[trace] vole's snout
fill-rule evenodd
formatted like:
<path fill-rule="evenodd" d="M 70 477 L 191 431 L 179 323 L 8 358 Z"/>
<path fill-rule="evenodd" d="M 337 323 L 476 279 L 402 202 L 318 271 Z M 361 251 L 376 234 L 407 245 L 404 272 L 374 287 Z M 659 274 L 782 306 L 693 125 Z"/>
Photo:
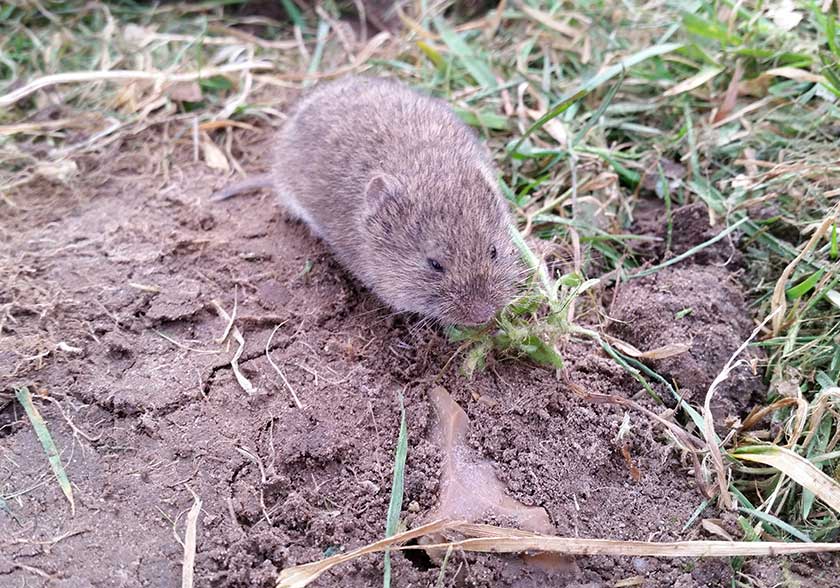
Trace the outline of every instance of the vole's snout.
<path fill-rule="evenodd" d="M 495 269 L 503 271 L 488 272 L 486 268 L 482 268 L 469 279 L 462 282 L 454 284 L 444 297 L 444 321 L 463 326 L 481 326 L 493 321 L 497 313 L 501 311 L 514 296 L 515 292 L 514 281 L 514 275 L 505 271 L 503 267 Z"/>
<path fill-rule="evenodd" d="M 488 301 L 474 301 L 464 308 L 461 314 L 463 318 L 459 322 L 464 326 L 477 326 L 485 324 L 493 318 L 499 309 L 497 306 Z"/>

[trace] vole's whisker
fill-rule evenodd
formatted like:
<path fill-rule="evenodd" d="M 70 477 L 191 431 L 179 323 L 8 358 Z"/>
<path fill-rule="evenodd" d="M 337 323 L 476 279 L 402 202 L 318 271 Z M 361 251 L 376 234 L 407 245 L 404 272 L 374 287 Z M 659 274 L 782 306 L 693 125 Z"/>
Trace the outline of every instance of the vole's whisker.
<path fill-rule="evenodd" d="M 421 328 L 427 317 L 423 317 L 414 323 L 409 326 L 408 331 L 408 335 L 411 337 Z"/>
<path fill-rule="evenodd" d="M 431 316 L 426 316 L 421 319 L 414 325 L 413 325 L 409 331 L 409 336 L 412 337 L 419 335 L 419 333 L 432 325 L 436 319 Z"/>

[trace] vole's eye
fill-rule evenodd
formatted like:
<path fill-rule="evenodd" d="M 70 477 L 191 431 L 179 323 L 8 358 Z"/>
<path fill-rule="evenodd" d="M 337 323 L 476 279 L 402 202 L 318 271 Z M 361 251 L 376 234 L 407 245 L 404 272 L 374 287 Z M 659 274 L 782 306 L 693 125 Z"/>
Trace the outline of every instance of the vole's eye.
<path fill-rule="evenodd" d="M 428 257 L 427 262 L 430 268 L 435 271 L 440 273 L 444 272 L 444 269 L 442 265 L 436 260 Z"/>
<path fill-rule="evenodd" d="M 497 251 L 495 246 L 493 245 L 491 245 L 490 252 L 490 258 L 492 259 L 496 259 L 497 255 Z"/>

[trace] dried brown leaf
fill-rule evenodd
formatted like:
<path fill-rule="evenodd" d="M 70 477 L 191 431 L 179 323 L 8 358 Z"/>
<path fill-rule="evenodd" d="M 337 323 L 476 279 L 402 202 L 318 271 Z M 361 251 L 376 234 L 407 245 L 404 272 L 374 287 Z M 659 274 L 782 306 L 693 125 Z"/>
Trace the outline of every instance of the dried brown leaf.
<path fill-rule="evenodd" d="M 223 152 L 208 136 L 204 135 L 201 141 L 202 154 L 206 163 L 210 168 L 225 171 L 230 171 L 230 165 L 227 158 Z"/>
<path fill-rule="evenodd" d="M 738 61 L 729 85 L 720 106 L 714 114 L 711 122 L 716 123 L 724 119 L 734 110 L 737 101 L 739 84 L 743 73 L 743 67 L 740 61 Z"/>
<path fill-rule="evenodd" d="M 195 81 L 188 81 L 184 82 L 177 82 L 170 85 L 165 89 L 164 93 L 172 100 L 180 102 L 200 102 L 203 98 L 203 93 L 199 84 Z"/>

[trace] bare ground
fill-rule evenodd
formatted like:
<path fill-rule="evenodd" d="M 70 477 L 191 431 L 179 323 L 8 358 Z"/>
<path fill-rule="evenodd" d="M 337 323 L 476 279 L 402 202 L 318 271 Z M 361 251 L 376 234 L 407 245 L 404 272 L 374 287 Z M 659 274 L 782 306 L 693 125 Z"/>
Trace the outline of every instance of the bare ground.
<path fill-rule="evenodd" d="M 182 550 L 172 531 L 181 534 L 194 491 L 205 503 L 198 525 L 197 586 L 271 586 L 279 569 L 361 545 L 383 536 L 399 417 L 398 393 L 404 393 L 409 431 L 404 524 L 418 525 L 437 503 L 441 454 L 431 434 L 436 414 L 425 393 L 434 385 L 443 385 L 469 414 L 471 448 L 493 462 L 511 497 L 546 509 L 559 534 L 622 539 L 667 540 L 705 537 L 697 522 L 682 530 L 703 498 L 695 484 L 691 463 L 643 415 L 632 413 L 630 434 L 616 441 L 624 410 L 583 400 L 550 371 L 522 362 L 497 360 L 470 382 L 458 373 L 453 347 L 436 329 L 416 329 L 412 317 L 394 316 L 369 294 L 359 288 L 303 226 L 287 220 L 267 195 L 243 197 L 212 206 L 206 197 L 226 180 L 200 163 L 190 162 L 191 146 L 179 146 L 171 170 L 150 167 L 161 140 L 149 133 L 109 153 L 80 159 L 81 175 L 68 186 L 40 181 L 12 195 L 19 208 L 1 210 L 4 324 L 0 341 L 0 488 L 12 512 L 0 512 L 0 584 L 6 586 L 174 586 L 180 582 Z M 613 333 L 642 348 L 692 340 L 692 352 L 655 365 L 697 402 L 723 362 L 753 327 L 737 282 L 717 255 L 708 256 L 619 287 L 611 313 Z M 519 558 L 456 554 L 445 571 L 445 586 L 537 586 L 602 587 L 637 576 L 651 587 L 731 586 L 730 561 L 578 558 L 573 569 L 554 573 L 523 565 Z M 668 410 L 650 400 L 637 383 L 588 342 L 569 341 L 565 349 L 570 378 L 585 390 L 633 398 L 659 413 Z M 37 402 L 60 449 L 75 493 L 76 511 L 73 517 L 20 406 L 7 393 L 26 384 L 44 400 Z M 768 587 L 790 579 L 802 586 L 832 586 L 840 568 L 836 558 L 747 561 L 744 570 Z M 382 558 L 365 558 L 321 578 L 319 586 L 366 587 L 381 584 Z M 258 392 L 250 396 L 239 386 L 229 365 L 237 345 L 214 343 L 226 327 L 212 301 L 233 312 L 246 344 L 239 364 Z M 759 378 L 746 371 L 722 392 L 718 416 L 741 414 L 764 392 Z M 395 586 L 434 586 L 440 569 L 425 556 L 394 554 Z M 278 324 L 269 351 L 303 404 L 300 410 L 265 356 L 266 344 Z M 626 443 L 638 481 L 620 449 Z M 245 150 L 253 156 L 262 150 L 258 141 Z M 693 311 L 677 321 L 675 313 L 690 307 Z M 701 214 L 697 234 L 706 235 Z"/>

